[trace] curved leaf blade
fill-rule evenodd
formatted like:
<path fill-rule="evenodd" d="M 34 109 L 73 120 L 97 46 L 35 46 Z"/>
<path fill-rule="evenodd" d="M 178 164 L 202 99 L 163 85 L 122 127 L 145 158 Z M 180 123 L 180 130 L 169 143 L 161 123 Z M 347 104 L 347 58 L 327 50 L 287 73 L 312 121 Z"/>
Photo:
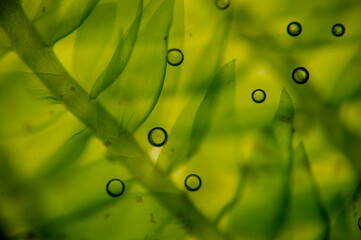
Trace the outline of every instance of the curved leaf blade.
<path fill-rule="evenodd" d="M 84 151 L 92 135 L 87 129 L 83 129 L 71 137 L 42 165 L 42 167 L 37 175 L 37 177 L 44 178 L 51 176 L 59 172 L 67 167 L 76 161 L 81 155 Z"/>
<path fill-rule="evenodd" d="M 210 84 L 203 99 L 199 100 L 197 96 L 193 99 L 190 102 L 184 109 L 176 122 L 172 131 L 171 136 L 167 144 L 163 149 L 158 160 L 157 167 L 167 172 L 171 171 L 178 165 L 185 161 L 196 152 L 210 127 L 212 119 L 215 109 L 214 105 L 218 102 L 220 93 L 225 89 L 227 92 L 227 87 L 232 91 L 234 90 L 235 78 L 235 61 L 233 60 L 222 67 L 222 68 L 216 75 Z M 184 129 L 191 129 L 187 131 Z"/>
<path fill-rule="evenodd" d="M 105 91 L 97 98 L 104 106 L 108 106 L 108 110 L 116 117 L 119 122 L 122 131 L 132 133 L 141 125 L 150 114 L 158 100 L 164 83 L 166 68 L 166 63 L 167 41 L 163 38 L 168 35 L 173 15 L 173 7 L 174 1 L 165 1 L 154 14 L 146 25 L 142 27 L 137 39 L 137 43 L 134 48 L 128 64 L 119 78 L 114 83 L 114 84 Z"/>
<path fill-rule="evenodd" d="M 41 4 L 34 23 L 48 45 L 51 46 L 55 44 L 59 40 L 68 35 L 78 28 L 89 15 L 95 7 L 99 0 L 76 1 L 70 0 L 57 1 L 51 0 L 44 0 Z"/>
<path fill-rule="evenodd" d="M 107 67 L 98 78 L 94 84 L 92 88 L 90 98 L 93 99 L 97 98 L 97 96 L 110 86 L 121 74 L 128 63 L 136 41 L 140 25 L 141 17 L 142 19 L 142 14 L 143 0 L 141 0 L 139 5 L 139 9 L 136 17 L 125 37 L 122 38 L 119 42 L 115 52 L 108 66 Z"/>

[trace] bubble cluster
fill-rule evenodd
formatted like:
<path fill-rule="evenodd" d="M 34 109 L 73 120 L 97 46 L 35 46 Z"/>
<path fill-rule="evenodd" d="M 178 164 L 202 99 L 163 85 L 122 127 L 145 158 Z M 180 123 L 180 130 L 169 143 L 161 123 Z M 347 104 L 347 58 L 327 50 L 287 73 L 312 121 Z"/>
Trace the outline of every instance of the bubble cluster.
<path fill-rule="evenodd" d="M 194 174 L 189 174 L 185 179 L 184 184 L 187 190 L 190 191 L 196 191 L 200 188 L 202 184 L 202 180 L 201 179 L 198 175 Z"/>
<path fill-rule="evenodd" d="M 107 183 L 106 188 L 106 190 L 109 195 L 113 197 L 117 197 L 121 196 L 124 192 L 125 190 L 125 186 L 122 180 L 118 179 L 112 179 Z"/>
<path fill-rule="evenodd" d="M 174 48 L 169 50 L 168 51 L 167 56 L 167 60 L 168 64 L 173 65 L 171 66 L 176 66 L 180 65 L 183 61 L 184 60 L 184 56 L 181 50 Z"/>
<path fill-rule="evenodd" d="M 167 141 L 168 135 L 165 129 L 164 129 L 160 127 L 156 127 L 152 129 L 151 129 L 148 134 L 148 139 L 151 145 L 158 147 L 163 146 Z"/>

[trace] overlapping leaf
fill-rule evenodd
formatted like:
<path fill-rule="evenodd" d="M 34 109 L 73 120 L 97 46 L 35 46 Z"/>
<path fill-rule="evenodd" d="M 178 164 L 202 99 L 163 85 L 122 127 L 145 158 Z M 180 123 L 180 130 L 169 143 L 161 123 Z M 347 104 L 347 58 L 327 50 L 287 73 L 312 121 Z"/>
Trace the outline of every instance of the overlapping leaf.
<path fill-rule="evenodd" d="M 228 93 L 234 91 L 235 77 L 235 62 L 233 61 L 222 67 L 210 84 L 204 97 L 200 100 L 198 95 L 193 99 L 190 102 L 184 109 L 174 126 L 167 144 L 162 151 L 158 161 L 157 166 L 164 171 L 168 172 L 189 158 L 197 150 L 210 127 L 211 122 L 213 115 L 219 96 L 222 91 L 228 91 Z"/>
<path fill-rule="evenodd" d="M 166 64 L 167 41 L 164 37 L 168 35 L 173 14 L 173 1 L 165 1 L 163 3 L 141 30 L 138 35 L 138 39 L 128 64 L 119 78 L 114 83 L 114 84 L 105 91 L 99 97 L 100 102 L 116 117 L 120 124 L 121 131 L 130 132 L 134 132 L 139 126 L 148 116 L 157 102 L 162 89 L 165 75 Z"/>
<path fill-rule="evenodd" d="M 112 84 L 119 76 L 122 72 L 126 66 L 128 62 L 136 41 L 140 25 L 142 14 L 143 1 L 140 1 L 138 13 L 132 25 L 125 36 L 119 41 L 117 48 L 109 64 L 96 81 L 93 86 L 91 93 L 91 99 L 95 98 L 102 92 Z"/>
<path fill-rule="evenodd" d="M 278 236 L 284 225 L 289 203 L 290 179 L 292 156 L 292 142 L 293 136 L 292 132 L 293 114 L 293 104 L 286 90 L 282 90 L 279 106 L 272 123 L 272 128 L 264 130 L 259 136 L 254 149 L 249 165 L 247 182 L 242 199 L 231 215 L 229 221 L 229 226 L 231 230 L 246 238 L 259 239 L 273 239 Z"/>
<path fill-rule="evenodd" d="M 68 35 L 81 25 L 95 7 L 99 0 L 87 0 L 83 1 L 63 0 L 59 1 L 57 0 L 43 0 L 40 5 L 40 9 L 35 17 L 35 25 L 43 37 L 47 44 L 51 46 L 57 42 L 60 39 Z"/>

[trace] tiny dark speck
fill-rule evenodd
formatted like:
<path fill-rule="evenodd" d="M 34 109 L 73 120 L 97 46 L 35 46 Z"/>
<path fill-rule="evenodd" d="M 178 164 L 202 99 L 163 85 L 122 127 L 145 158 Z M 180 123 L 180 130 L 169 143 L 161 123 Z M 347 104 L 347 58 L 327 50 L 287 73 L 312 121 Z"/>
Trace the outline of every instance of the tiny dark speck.
<path fill-rule="evenodd" d="M 143 200 L 141 196 L 137 196 L 136 199 L 137 204 L 138 203 L 142 203 L 143 201 Z"/>
<path fill-rule="evenodd" d="M 281 116 L 280 119 L 281 121 L 289 123 L 290 121 L 291 123 L 291 118 L 286 116 Z"/>
<path fill-rule="evenodd" d="M 166 36 L 165 35 L 164 40 L 167 40 L 169 38 Z"/>
<path fill-rule="evenodd" d="M 75 87 L 72 86 L 70 89 L 71 91 L 75 91 Z"/>
<path fill-rule="evenodd" d="M 110 141 L 106 141 L 105 143 L 104 141 L 105 146 L 107 146 L 107 147 L 111 145 L 111 142 Z"/>
<path fill-rule="evenodd" d="M 155 220 L 153 213 L 150 213 L 150 221 L 152 224 L 156 224 L 157 222 Z"/>

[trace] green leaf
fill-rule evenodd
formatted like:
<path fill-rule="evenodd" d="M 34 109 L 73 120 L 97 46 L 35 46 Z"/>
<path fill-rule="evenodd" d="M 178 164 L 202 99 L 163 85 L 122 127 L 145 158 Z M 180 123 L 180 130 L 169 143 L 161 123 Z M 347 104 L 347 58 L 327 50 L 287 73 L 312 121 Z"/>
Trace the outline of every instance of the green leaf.
<path fill-rule="evenodd" d="M 84 151 L 90 138 L 92 135 L 89 130 L 84 129 L 71 137 L 51 156 L 42 166 L 37 175 L 37 178 L 47 178 L 59 172 L 68 167 L 76 161 L 81 155 Z"/>
<path fill-rule="evenodd" d="M 46 43 L 50 46 L 54 45 L 58 40 L 68 35 L 78 28 L 89 15 L 96 5 L 99 0 L 87 0 L 83 1 L 65 0 L 44 0 L 40 5 L 39 11 L 35 17 L 35 25 L 43 37 Z"/>
<path fill-rule="evenodd" d="M 150 114 L 158 100 L 163 86 L 166 68 L 167 41 L 163 38 L 168 35 L 173 14 L 173 0 L 171 1 L 165 1 L 154 14 L 146 25 L 143 27 L 138 35 L 138 40 L 128 64 L 121 75 L 98 99 L 118 120 L 122 131 L 132 133 L 141 125 Z M 143 13 L 146 14 L 147 7 Z"/>
<path fill-rule="evenodd" d="M 74 73 L 77 79 L 86 90 L 90 89 L 93 82 L 106 67 L 112 53 L 113 53 L 112 40 L 117 37 L 121 31 L 114 31 L 117 18 L 117 4 L 113 2 L 98 5 L 85 21 L 80 27 L 77 32 L 74 46 L 73 65 Z M 90 69 L 89 66 L 93 66 Z"/>
<path fill-rule="evenodd" d="M 44 87 L 35 74 L 18 72 L 14 72 L 6 74 L 0 74 L 0 115 L 5 117 L 0 117 L 0 132 L 7 137 L 16 137 L 28 135 L 40 131 L 57 121 L 66 111 L 63 105 L 57 104 L 52 104 L 46 99 L 52 96 L 50 92 Z"/>
<path fill-rule="evenodd" d="M 292 155 L 292 143 L 293 135 L 292 130 L 294 109 L 291 99 L 286 90 L 283 90 L 281 95 L 278 109 L 275 114 L 271 127 L 264 130 L 257 135 L 255 144 L 252 150 L 252 155 L 248 167 L 247 181 L 242 199 L 231 214 L 229 220 L 228 224 L 231 230 L 241 235 L 245 238 L 260 239 L 274 239 L 278 237 L 284 225 L 289 207 Z"/>
<path fill-rule="evenodd" d="M 138 14 L 135 19 L 127 33 L 125 37 L 122 38 L 119 42 L 115 52 L 108 66 L 107 67 L 98 78 L 94 84 L 92 89 L 90 98 L 94 99 L 102 92 L 112 84 L 119 76 L 127 65 L 135 44 L 136 42 L 142 16 L 143 0 L 141 0 L 139 6 Z"/>
<path fill-rule="evenodd" d="M 219 100 L 219 95 L 224 91 L 228 93 L 234 91 L 235 77 L 235 61 L 232 61 L 224 65 L 211 82 L 204 97 L 199 102 L 199 97 L 196 95 L 184 109 L 174 126 L 170 135 L 169 140 L 163 149 L 159 157 L 157 165 L 159 168 L 167 172 L 171 171 L 173 169 L 178 165 L 185 161 L 196 152 L 206 134 L 210 127 L 213 116 L 216 108 L 215 106 Z"/>
<path fill-rule="evenodd" d="M 321 199 L 321 195 L 311 170 L 310 165 L 303 142 L 301 142 L 296 148 L 294 152 L 294 160 L 292 168 L 291 191 L 291 195 L 289 212 L 287 218 L 286 228 L 283 234 L 287 235 L 287 238 L 296 239 L 317 239 L 321 235 L 320 239 L 329 239 L 330 227 L 330 220 L 327 212 Z M 288 236 L 287 232 L 293 233 L 295 235 Z"/>

